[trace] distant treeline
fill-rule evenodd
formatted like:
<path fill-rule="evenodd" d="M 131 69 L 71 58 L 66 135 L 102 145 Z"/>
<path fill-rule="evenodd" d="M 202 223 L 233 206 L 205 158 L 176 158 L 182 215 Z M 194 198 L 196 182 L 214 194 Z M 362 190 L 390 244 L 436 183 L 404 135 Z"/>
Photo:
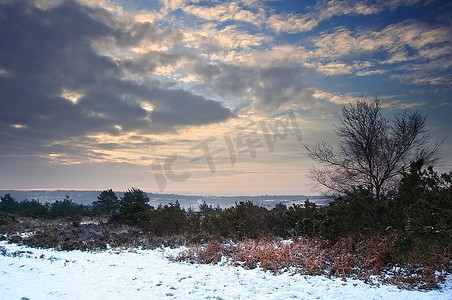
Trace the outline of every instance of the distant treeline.
<path fill-rule="evenodd" d="M 151 201 L 147 204 L 157 207 L 160 203 L 163 205 L 173 203 L 177 200 L 183 208 L 188 209 L 191 205 L 196 211 L 201 203 L 206 202 L 210 204 L 219 205 L 224 208 L 232 206 L 236 203 L 250 201 L 251 199 L 254 203 L 271 209 L 277 203 L 282 202 L 289 206 L 293 204 L 302 204 L 307 199 L 318 204 L 325 204 L 331 200 L 329 197 L 314 195 L 310 196 L 302 195 L 265 195 L 241 196 L 237 195 L 233 196 L 194 195 L 176 194 L 162 194 L 150 192 L 146 192 Z M 0 196 L 9 193 L 12 197 L 18 201 L 22 201 L 25 199 L 32 199 L 39 200 L 42 204 L 47 202 L 50 204 L 58 200 L 61 201 L 68 194 L 73 202 L 78 204 L 89 205 L 94 201 L 102 190 L 25 190 L 0 190 Z M 114 190 L 117 197 L 122 197 L 125 191 Z"/>
<path fill-rule="evenodd" d="M 96 214 L 96 213 L 92 205 L 88 206 L 75 203 L 70 199 L 69 195 L 66 195 L 64 199 L 56 201 L 52 203 L 42 203 L 38 200 L 33 199 L 28 201 L 28 199 L 18 202 L 8 193 L 1 197 L 0 207 L 0 211 L 13 214 L 24 217 L 29 217 L 39 219 L 49 219 L 64 218 L 74 216 L 86 216 Z"/>

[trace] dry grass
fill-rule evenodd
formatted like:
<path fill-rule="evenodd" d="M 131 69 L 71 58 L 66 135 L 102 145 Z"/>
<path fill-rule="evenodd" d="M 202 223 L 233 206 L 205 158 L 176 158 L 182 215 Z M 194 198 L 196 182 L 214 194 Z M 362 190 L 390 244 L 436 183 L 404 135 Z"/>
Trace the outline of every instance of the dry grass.
<path fill-rule="evenodd" d="M 62 219 L 41 221 L 28 218 L 18 218 L 19 222 L 14 224 L 0 226 L 0 239 L 7 240 L 14 243 L 27 245 L 32 247 L 53 248 L 61 250 L 88 250 L 105 249 L 109 247 L 116 248 L 129 248 L 133 247 L 148 248 L 154 248 L 162 246 L 177 247 L 185 244 L 185 238 L 181 236 L 158 237 L 144 232 L 137 228 L 125 225 L 103 223 L 101 219 L 83 220 L 82 224 L 75 226 L 71 220 Z"/>
<path fill-rule="evenodd" d="M 323 275 L 343 278 L 358 278 L 370 283 L 388 283 L 397 285 L 402 288 L 418 288 L 427 289 L 434 288 L 445 279 L 446 272 L 436 272 L 444 267 L 440 264 L 435 264 L 419 266 L 404 265 L 400 269 L 396 267 L 397 258 L 391 247 L 392 240 L 389 236 L 381 237 L 377 235 L 370 237 L 357 235 L 341 237 L 334 245 L 318 238 L 302 239 L 293 239 L 289 241 L 277 240 L 269 238 L 253 239 L 246 239 L 236 242 L 221 243 L 217 241 L 201 244 L 195 244 L 180 253 L 174 260 L 179 261 L 187 261 L 193 263 L 215 264 L 225 260 L 229 263 L 251 269 L 258 267 L 274 273 L 278 273 L 287 271 L 297 273 L 311 275 Z"/>
<path fill-rule="evenodd" d="M 314 275 L 319 275 L 323 274 L 332 275 L 349 275 L 356 265 L 356 258 L 350 253 L 346 251 L 340 251 L 336 254 L 334 248 L 330 247 L 327 242 L 318 238 L 306 239 L 293 239 L 289 241 L 278 240 L 267 238 L 262 238 L 257 240 L 251 239 L 247 239 L 237 242 L 220 243 L 216 241 L 200 245 L 192 245 L 186 250 L 182 251 L 176 259 L 179 261 L 187 261 L 195 263 L 218 263 L 223 257 L 233 264 L 242 266 L 250 269 L 258 267 L 276 273 L 290 270 L 300 273 Z M 348 244 L 345 242 L 341 246 Z"/>

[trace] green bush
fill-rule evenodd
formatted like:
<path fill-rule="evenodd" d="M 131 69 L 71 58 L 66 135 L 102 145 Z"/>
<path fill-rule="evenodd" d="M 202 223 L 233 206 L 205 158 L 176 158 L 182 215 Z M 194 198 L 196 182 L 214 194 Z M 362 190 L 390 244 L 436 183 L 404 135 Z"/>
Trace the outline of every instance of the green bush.
<path fill-rule="evenodd" d="M 232 207 L 224 209 L 221 213 L 207 215 L 204 220 L 203 228 L 211 234 L 218 234 L 227 237 L 256 237 L 263 234 L 270 234 L 272 231 L 272 225 L 274 224 L 272 214 L 265 208 L 255 205 L 250 201 L 245 202 L 241 202 Z"/>
<path fill-rule="evenodd" d="M 10 194 L 7 194 L 1 198 L 0 207 L 0 211 L 16 214 L 22 217 L 27 217 L 43 219 L 52 218 L 63 218 L 72 217 L 76 215 L 81 216 L 92 214 L 90 208 L 86 206 L 72 202 L 72 201 L 67 194 L 63 200 L 58 200 L 51 204 L 43 204 L 34 199 L 30 200 L 26 200 L 19 202 L 12 198 Z"/>
<path fill-rule="evenodd" d="M 1 211 L 0 212 L 0 225 L 6 225 L 13 224 L 17 222 L 14 217 L 5 212 Z"/>
<path fill-rule="evenodd" d="M 115 193 L 114 193 L 112 189 L 108 189 L 110 190 L 105 190 L 100 193 L 97 197 L 98 200 L 93 202 L 93 208 L 98 210 L 102 213 L 109 214 L 115 213 L 118 211 L 119 207 L 119 200 Z"/>
<path fill-rule="evenodd" d="M 86 206 L 79 204 L 74 203 L 67 194 L 64 199 L 56 201 L 50 205 L 49 213 L 51 218 L 65 218 L 72 217 L 76 215 L 81 216 L 90 214 Z"/>
<path fill-rule="evenodd" d="M 38 218 L 43 219 L 49 218 L 50 214 L 49 209 L 49 207 L 41 203 L 37 200 L 31 199 L 33 200 L 25 200 L 21 202 L 18 203 L 17 210 L 17 214 L 24 217 Z"/>
<path fill-rule="evenodd" d="M 136 225 L 147 232 L 153 233 L 158 236 L 165 236 L 176 235 L 184 233 L 187 229 L 188 220 L 187 216 L 185 212 L 180 206 L 177 201 L 176 204 L 172 204 L 163 206 L 160 206 L 156 209 L 149 209 L 145 211 L 138 215 L 137 223 Z"/>
<path fill-rule="evenodd" d="M 381 231 L 384 226 L 385 201 L 381 200 L 377 201 L 372 193 L 366 189 L 355 189 L 348 192 L 343 196 L 340 196 L 334 199 L 325 209 L 325 215 L 320 228 L 319 233 L 326 238 L 334 240 L 344 234 L 355 233 L 368 234 L 375 231 Z"/>
<path fill-rule="evenodd" d="M 294 234 L 293 226 L 290 221 L 289 216 L 289 210 L 285 204 L 279 203 L 271 210 L 272 219 L 272 223 L 270 224 L 272 228 L 272 234 L 283 237 L 287 237 Z"/>
<path fill-rule="evenodd" d="M 147 204 L 150 200 L 146 193 L 139 189 L 132 188 L 125 192 L 123 196 L 119 202 L 119 210 L 120 214 L 136 214 L 141 212 L 149 208 Z"/>
<path fill-rule="evenodd" d="M 1 199 L 0 206 L 0 211 L 2 211 L 8 213 L 15 213 L 18 203 L 15 199 L 10 196 L 12 195 L 8 193 L 6 194 L 0 198 Z"/>
<path fill-rule="evenodd" d="M 208 205 L 204 200 L 203 203 L 199 205 L 199 212 L 204 215 L 208 215 L 214 213 L 221 213 L 222 211 L 221 207 L 218 205 L 214 208 L 212 204 L 210 205 Z"/>
<path fill-rule="evenodd" d="M 422 255 L 430 255 L 434 253 L 438 253 L 451 252 L 450 245 L 452 238 L 452 173 L 439 175 L 430 167 L 423 170 L 423 161 L 418 161 L 410 165 L 410 171 L 403 173 L 403 178 L 394 199 L 389 205 L 389 231 L 393 233 L 395 237 L 394 248 L 401 254 L 416 253 Z"/>
<path fill-rule="evenodd" d="M 304 205 L 295 205 L 291 206 L 288 210 L 287 217 L 290 227 L 289 231 L 291 235 L 308 236 L 315 236 L 319 235 L 320 231 L 319 226 L 323 217 L 323 211 L 315 204 L 306 199 Z"/>
<path fill-rule="evenodd" d="M 121 223 L 137 227 L 146 232 L 161 236 L 177 235 L 189 231 L 191 232 L 200 227 L 199 220 L 192 216 L 190 219 L 191 221 L 191 226 L 188 226 L 189 222 L 188 214 L 182 209 L 178 201 L 176 203 L 163 206 L 161 205 L 156 209 L 148 205 L 149 199 L 145 192 L 132 188 L 126 192 L 119 202 L 119 213 L 115 214 L 110 217 L 110 222 L 117 223 Z M 198 221 L 198 224 L 193 224 L 194 220 Z M 193 212 L 189 215 L 195 215 Z"/>

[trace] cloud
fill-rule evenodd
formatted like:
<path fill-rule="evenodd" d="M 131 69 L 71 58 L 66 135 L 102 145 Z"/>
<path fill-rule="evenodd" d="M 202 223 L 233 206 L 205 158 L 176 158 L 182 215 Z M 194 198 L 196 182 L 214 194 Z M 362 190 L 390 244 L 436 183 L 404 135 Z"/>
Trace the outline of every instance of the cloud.
<path fill-rule="evenodd" d="M 120 61 L 122 67 L 130 73 L 135 75 L 139 74 L 141 78 L 141 76 L 151 76 L 159 70 L 170 68 L 171 69 L 176 68 L 180 62 L 184 60 L 184 55 L 175 53 L 169 53 L 166 51 L 149 51 L 142 54 L 138 54 L 132 57 L 128 57 Z"/>
<path fill-rule="evenodd" d="M 315 5 L 313 9 L 305 14 L 295 14 L 291 13 L 275 14 L 270 15 L 267 21 L 267 26 L 276 32 L 295 33 L 310 31 L 317 27 L 321 22 L 329 19 L 335 16 L 348 15 L 371 15 L 380 12 L 383 8 L 373 4 L 368 4 L 367 1 L 351 1 L 334 0 L 330 1 L 320 1 Z"/>
<path fill-rule="evenodd" d="M 325 32 L 319 36 L 311 39 L 314 46 L 312 53 L 318 60 L 317 69 L 322 73 L 328 75 L 334 75 L 353 74 L 359 76 L 382 74 L 394 69 L 395 64 L 398 71 L 408 70 L 412 74 L 394 74 L 392 78 L 401 78 L 412 83 L 419 84 L 424 81 L 437 84 L 446 82 L 450 78 L 442 73 L 451 69 L 452 53 L 452 47 L 448 41 L 452 38 L 452 31 L 449 26 L 439 25 L 434 26 L 418 21 L 409 20 L 389 25 L 379 31 L 365 30 L 352 31 L 344 27 L 340 27 L 331 32 Z M 430 80 L 424 70 L 429 70 L 433 75 Z M 360 59 L 370 62 L 370 65 L 360 63 Z"/>
<path fill-rule="evenodd" d="M 276 14 L 269 16 L 267 22 L 267 26 L 273 30 L 278 33 L 282 32 L 291 33 L 297 33 L 301 32 L 310 31 L 318 25 L 320 20 L 316 19 L 312 19 L 308 17 L 294 14 L 289 14 Z"/>
<path fill-rule="evenodd" d="M 410 6 L 418 3 L 422 0 L 398 1 L 370 1 L 366 0 L 358 1 L 336 0 L 325 0 L 317 1 L 316 5 L 312 7 L 308 7 L 308 11 L 304 14 L 286 13 L 276 13 L 263 1 L 253 1 L 255 0 L 221 2 L 215 1 L 203 1 L 201 6 L 199 1 L 175 0 L 162 0 L 162 10 L 167 14 L 172 11 L 180 9 L 184 14 L 194 16 L 202 21 L 213 22 L 217 25 L 228 22 L 237 22 L 247 23 L 260 27 L 264 26 L 278 33 L 297 33 L 310 31 L 317 27 L 320 23 L 333 17 L 346 15 L 351 16 L 364 16 L 376 14 L 387 9 L 394 10 L 401 6 Z"/>
<path fill-rule="evenodd" d="M 384 74 L 388 72 L 388 70 L 378 69 L 374 70 L 370 70 L 366 71 L 365 70 L 361 71 L 357 71 L 355 75 L 358 76 L 367 76 L 380 75 Z"/>
<path fill-rule="evenodd" d="M 190 125 L 198 125 L 212 123 L 221 120 L 226 120 L 230 115 L 230 110 L 227 108 L 221 107 L 219 103 L 212 100 L 207 100 L 201 96 L 196 96 L 189 92 L 181 90 L 165 90 L 156 88 L 151 91 L 151 100 L 155 105 L 155 109 L 151 112 L 150 117 L 151 121 L 155 122 L 161 126 Z"/>
<path fill-rule="evenodd" d="M 264 107 L 268 107 L 272 109 L 276 108 L 283 104 L 290 103 L 294 103 L 305 104 L 310 102 L 310 98 L 305 91 L 307 88 L 302 81 L 303 72 L 301 68 L 293 67 L 279 66 L 263 69 L 259 72 L 255 90 L 256 90 L 256 96 Z"/>
<path fill-rule="evenodd" d="M 395 79 L 402 82 L 410 84 L 421 85 L 446 85 L 452 83 L 452 76 L 448 75 L 439 75 L 435 76 L 430 74 L 425 74 L 425 72 L 419 71 L 414 73 L 396 74 L 392 74 L 389 79 Z"/>
<path fill-rule="evenodd" d="M 223 3 L 213 6 L 199 6 L 193 5 L 185 6 L 183 9 L 185 13 L 190 14 L 202 19 L 209 21 L 221 22 L 232 21 L 251 23 L 256 25 L 262 23 L 265 19 L 265 14 L 263 10 L 259 10 L 256 13 L 246 9 L 244 9 L 236 2 L 232 1 Z"/>
<path fill-rule="evenodd" d="M 160 0 L 162 6 L 161 10 L 166 13 L 185 7 L 188 3 L 193 2 L 195 3 L 200 1 L 181 0 Z"/>
<path fill-rule="evenodd" d="M 230 25 L 223 27 L 225 28 L 218 29 L 215 24 L 207 23 L 198 28 L 185 30 L 185 40 L 186 46 L 197 51 L 201 51 L 205 55 L 213 55 L 213 58 L 225 59 L 232 51 L 237 51 L 242 52 L 257 48 L 264 45 L 271 40 L 271 38 L 261 33 L 254 33 L 254 34 L 242 29 L 236 25 Z"/>
<path fill-rule="evenodd" d="M 394 0 L 390 1 L 380 0 L 381 1 L 377 1 L 378 5 L 379 5 L 385 8 L 389 8 L 390 10 L 394 10 L 402 6 L 409 6 L 414 5 L 421 2 L 425 2 L 427 4 L 430 2 L 436 1 L 434 0 L 429 0 L 425 1 L 421 0 Z"/>
<path fill-rule="evenodd" d="M 205 64 L 201 61 L 185 69 L 195 74 L 194 76 L 200 80 L 198 84 L 211 93 L 216 94 L 226 99 L 238 99 L 238 105 L 253 103 L 263 111 L 268 111 L 277 109 L 287 104 L 298 104 L 305 105 L 310 103 L 310 87 L 305 81 L 305 77 L 309 72 L 300 66 L 289 65 L 284 63 L 276 63 L 266 66 L 239 64 L 232 64 L 224 63 L 216 65 Z"/>
<path fill-rule="evenodd" d="M 423 106 L 427 103 L 423 102 L 406 102 L 399 100 L 388 100 L 382 102 L 382 108 L 393 110 L 399 110 L 412 109 Z"/>
<path fill-rule="evenodd" d="M 350 103 L 352 103 L 361 98 L 354 95 L 349 94 L 345 95 L 341 95 L 334 93 L 329 92 L 320 90 L 315 90 L 313 94 L 313 98 L 317 101 L 319 100 L 323 100 L 334 103 L 334 104 L 343 105 Z"/>
<path fill-rule="evenodd" d="M 122 23 L 106 9 L 82 5 L 74 1 L 62 1 L 55 5 L 44 5 L 46 1 L 40 1 L 41 6 L 37 6 L 31 1 L 0 1 L 0 89 L 2 93 L 0 100 L 0 137 L 10 145 L 2 144 L 2 155 L 32 148 L 38 145 L 53 145 L 56 141 L 98 133 L 117 135 L 133 132 L 145 133 L 171 131 L 183 126 L 194 126 L 222 121 L 230 117 L 230 111 L 219 103 L 194 94 L 181 88 L 167 87 L 154 78 L 133 78 L 131 70 L 149 74 L 158 66 L 170 65 L 178 61 L 179 56 L 165 52 L 148 51 L 135 60 L 113 55 L 123 47 L 138 47 L 147 42 L 175 45 L 181 41 L 182 35 L 173 29 L 160 29 L 149 23 Z M 154 109 L 151 113 L 140 105 L 144 101 L 151 103 Z M 52 153 L 52 148 L 42 146 L 34 153 Z M 98 48 L 102 41 L 111 41 L 108 48 Z"/>
<path fill-rule="evenodd" d="M 351 74 L 353 69 L 349 64 L 342 62 L 338 61 L 334 61 L 325 64 L 319 63 L 317 67 L 317 71 L 322 73 L 326 75 L 344 75 Z"/>
<path fill-rule="evenodd" d="M 367 0 L 359 1 L 335 0 L 324 0 L 322 1 L 317 1 L 316 5 L 303 14 L 285 13 L 278 14 L 276 13 L 269 14 L 267 20 L 267 27 L 278 33 L 290 33 L 292 34 L 310 31 L 319 26 L 320 23 L 337 16 L 365 16 L 374 15 L 388 9 L 392 11 L 402 6 L 413 6 L 423 1 L 421 0 L 404 0 L 388 1 L 384 0 L 378 1 L 371 1 Z M 434 1 L 426 1 L 425 5 L 427 5 L 431 2 L 435 2 Z"/>
<path fill-rule="evenodd" d="M 324 116 L 320 113 L 321 111 L 320 107 L 328 107 L 328 103 L 335 105 L 333 109 L 337 111 L 337 105 L 347 105 L 363 99 L 369 99 L 372 97 L 369 97 L 355 93 L 339 94 L 317 89 L 314 92 L 312 96 L 315 102 L 313 112 L 314 114 Z M 400 100 L 401 96 L 393 95 L 377 95 L 378 99 L 380 99 L 382 108 L 390 110 L 400 110 L 411 109 L 424 106 L 427 103 L 420 101 L 406 101 Z M 325 115 L 331 114 L 331 106 L 330 108 Z"/>
<path fill-rule="evenodd" d="M 433 26 L 417 21 L 405 21 L 384 27 L 381 31 L 361 30 L 354 32 L 344 27 L 337 28 L 333 33 L 325 33 L 311 40 L 316 47 L 316 55 L 322 58 L 332 58 L 345 57 L 358 54 L 373 53 L 380 51 L 384 51 L 388 55 L 390 60 L 393 55 L 405 55 L 404 59 L 397 59 L 397 62 L 404 61 L 416 58 L 421 55 L 424 58 L 436 59 L 441 55 L 445 55 L 449 52 L 450 48 L 448 41 L 452 34 L 452 32 L 448 26 Z M 415 50 L 415 54 L 409 54 L 409 50 Z"/>

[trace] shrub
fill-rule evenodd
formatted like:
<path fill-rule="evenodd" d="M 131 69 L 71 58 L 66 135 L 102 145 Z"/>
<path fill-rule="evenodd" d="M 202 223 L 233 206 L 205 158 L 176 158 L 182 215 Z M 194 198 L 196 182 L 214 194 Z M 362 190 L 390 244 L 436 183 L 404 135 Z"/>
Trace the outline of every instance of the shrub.
<path fill-rule="evenodd" d="M 123 196 L 119 202 L 119 212 L 122 214 L 133 214 L 138 213 L 148 208 L 147 204 L 150 200 L 146 193 L 139 189 L 132 188 L 125 192 Z"/>
<path fill-rule="evenodd" d="M 384 206 L 382 200 L 376 201 L 375 197 L 369 190 L 360 188 L 348 192 L 343 196 L 338 197 L 325 208 L 325 215 L 320 228 L 319 233 L 326 238 L 335 240 L 340 236 L 347 233 L 363 233 L 368 234 L 372 232 L 382 230 L 384 224 L 383 223 Z"/>
<path fill-rule="evenodd" d="M 98 209 L 101 213 L 110 214 L 115 213 L 118 211 L 119 207 L 119 200 L 115 193 L 114 193 L 112 189 L 108 189 L 110 190 L 105 190 L 100 193 L 97 197 L 98 200 L 93 202 L 93 208 Z"/>
<path fill-rule="evenodd" d="M 16 221 L 14 217 L 5 212 L 1 211 L 0 212 L 0 225 L 7 225 L 16 223 Z"/>
<path fill-rule="evenodd" d="M 261 235 L 270 233 L 272 230 L 273 219 L 271 213 L 266 209 L 253 204 L 250 200 L 246 202 L 241 202 L 232 207 L 224 209 L 221 213 L 207 215 L 204 220 L 203 228 L 208 232 L 212 234 L 219 234 L 225 237 L 256 237 Z"/>
<path fill-rule="evenodd" d="M 212 204 L 210 205 L 207 204 L 206 201 L 202 201 L 204 202 L 198 206 L 199 208 L 199 212 L 204 215 L 208 215 L 214 213 L 221 213 L 222 211 L 221 207 L 218 205 L 214 208 Z"/>
<path fill-rule="evenodd" d="M 295 235 L 312 236 L 319 236 L 319 224 L 323 218 L 322 211 L 316 204 L 306 200 L 304 205 L 294 205 L 290 207 L 288 211 L 287 216 L 290 226 L 290 233 Z"/>
<path fill-rule="evenodd" d="M 176 204 L 169 203 L 171 205 L 160 206 L 156 209 L 151 209 L 147 211 L 140 215 L 140 219 L 137 225 L 142 229 L 148 232 L 153 233 L 158 236 L 164 236 L 181 234 L 187 230 L 187 217 L 185 213 L 181 208 L 179 203 L 176 200 Z"/>
<path fill-rule="evenodd" d="M 24 217 L 39 218 L 43 218 L 45 219 L 49 217 L 49 207 L 39 202 L 38 200 L 33 199 L 31 200 L 25 200 L 21 202 L 18 203 L 17 212 L 17 214 Z"/>
<path fill-rule="evenodd" d="M 394 246 L 398 253 L 407 258 L 413 259 L 415 255 L 427 256 L 439 253 L 451 256 L 450 242 L 452 238 L 452 173 L 439 175 L 430 167 L 423 170 L 423 161 L 418 161 L 412 164 L 409 171 L 403 173 L 403 178 L 394 199 L 390 204 L 389 217 L 392 232 L 395 237 Z"/>
<path fill-rule="evenodd" d="M 58 200 L 51 204 L 49 209 L 50 217 L 55 218 L 64 218 L 71 217 L 75 215 L 80 215 L 78 216 L 86 215 L 89 213 L 88 209 L 83 205 L 74 203 L 69 197 L 69 195 L 66 195 L 64 199 L 60 201 L 61 200 Z"/>
<path fill-rule="evenodd" d="M 271 233 L 275 235 L 283 237 L 287 237 L 294 233 L 293 232 L 293 227 L 289 219 L 289 211 L 286 206 L 287 205 L 281 204 L 284 206 L 278 206 L 278 203 L 271 211 L 272 220 L 271 227 Z"/>
<path fill-rule="evenodd" d="M 18 204 L 16 200 L 10 196 L 12 195 L 8 193 L 6 194 L 0 198 L 1 199 L 0 206 L 0 211 L 2 211 L 8 213 L 15 213 Z"/>

